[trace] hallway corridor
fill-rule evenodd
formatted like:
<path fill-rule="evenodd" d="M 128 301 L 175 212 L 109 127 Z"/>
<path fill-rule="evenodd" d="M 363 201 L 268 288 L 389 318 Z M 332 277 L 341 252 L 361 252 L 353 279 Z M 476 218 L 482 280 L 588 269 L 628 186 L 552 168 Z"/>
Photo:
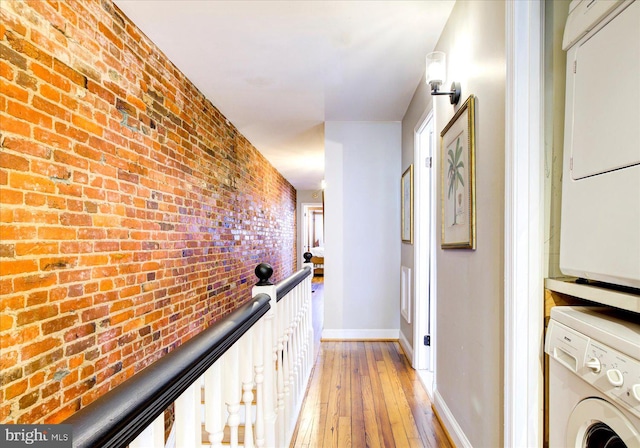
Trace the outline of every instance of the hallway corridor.
<path fill-rule="evenodd" d="M 324 341 L 321 345 L 309 386 L 292 440 L 291 447 L 312 447 L 316 448 L 343 447 L 451 447 L 440 424 L 432 410 L 430 401 L 420 381 L 396 342 Z"/>

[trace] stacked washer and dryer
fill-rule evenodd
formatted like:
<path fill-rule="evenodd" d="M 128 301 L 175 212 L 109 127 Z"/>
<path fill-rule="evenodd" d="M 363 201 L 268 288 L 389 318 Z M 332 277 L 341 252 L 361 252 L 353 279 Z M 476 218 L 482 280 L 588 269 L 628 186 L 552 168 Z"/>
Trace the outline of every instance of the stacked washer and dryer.
<path fill-rule="evenodd" d="M 633 323 L 634 316 L 607 307 L 553 307 L 551 313 L 551 318 L 547 331 L 545 351 L 550 355 L 549 376 L 549 447 L 594 448 L 640 448 L 640 323 Z"/>
<path fill-rule="evenodd" d="M 567 72 L 561 225 L 560 267 L 565 274 L 615 287 L 627 288 L 628 311 L 605 306 L 583 307 L 553 307 L 546 336 L 545 351 L 549 356 L 549 448 L 640 448 L 640 314 L 636 314 L 640 306 L 640 0 L 572 0 L 563 39 L 563 49 L 567 51 Z"/>

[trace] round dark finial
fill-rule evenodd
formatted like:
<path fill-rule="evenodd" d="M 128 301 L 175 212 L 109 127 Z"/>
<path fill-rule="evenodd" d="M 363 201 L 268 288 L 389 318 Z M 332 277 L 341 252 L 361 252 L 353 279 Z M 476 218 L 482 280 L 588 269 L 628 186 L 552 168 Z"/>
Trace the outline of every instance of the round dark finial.
<path fill-rule="evenodd" d="M 269 278 L 273 275 L 273 269 L 271 265 L 267 263 L 260 263 L 255 269 L 255 275 L 258 277 L 259 281 L 255 286 L 269 286 L 274 284 L 269 282 Z"/>
<path fill-rule="evenodd" d="M 312 256 L 313 256 L 311 252 L 306 252 L 303 254 L 304 260 L 305 258 L 305 263 L 310 263 L 311 261 Z"/>

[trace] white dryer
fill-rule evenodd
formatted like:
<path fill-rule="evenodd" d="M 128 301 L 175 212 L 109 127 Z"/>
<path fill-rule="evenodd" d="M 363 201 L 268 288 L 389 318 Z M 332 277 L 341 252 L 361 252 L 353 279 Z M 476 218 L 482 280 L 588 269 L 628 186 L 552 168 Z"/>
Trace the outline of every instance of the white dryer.
<path fill-rule="evenodd" d="M 640 448 L 640 315 L 620 312 L 609 308 L 599 307 L 554 307 L 551 311 L 551 319 L 546 334 L 545 351 L 550 356 L 549 375 L 549 448 Z"/>

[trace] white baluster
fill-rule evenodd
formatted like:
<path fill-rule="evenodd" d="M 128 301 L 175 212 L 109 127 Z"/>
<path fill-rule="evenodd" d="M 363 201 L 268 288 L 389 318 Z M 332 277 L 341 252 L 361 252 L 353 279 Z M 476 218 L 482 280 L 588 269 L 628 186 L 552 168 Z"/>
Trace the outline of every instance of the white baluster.
<path fill-rule="evenodd" d="M 294 402 L 298 392 L 297 381 L 297 367 L 296 363 L 297 359 L 298 341 L 296 337 L 297 330 L 296 329 L 296 294 L 297 286 L 289 294 L 285 299 L 288 303 L 290 320 L 289 331 L 289 337 L 290 341 L 289 345 L 290 349 L 290 377 L 289 381 L 290 387 L 289 391 L 292 403 Z"/>
<path fill-rule="evenodd" d="M 279 445 L 285 445 L 285 430 L 287 422 L 285 403 L 285 380 L 286 374 L 285 370 L 286 362 L 285 338 L 286 320 L 285 310 L 283 300 L 277 303 L 277 322 L 278 330 L 277 363 L 277 385 L 278 421 L 278 441 Z"/>
<path fill-rule="evenodd" d="M 293 414 L 293 395 L 292 391 L 293 381 L 293 370 L 294 354 L 292 350 L 292 340 L 291 336 L 293 332 L 292 303 L 291 297 L 285 297 L 284 299 L 286 306 L 287 320 L 286 336 L 285 336 L 287 343 L 285 347 L 286 352 L 285 361 L 285 410 L 287 430 L 287 434 L 288 436 Z"/>
<path fill-rule="evenodd" d="M 176 446 L 180 448 L 187 447 L 201 447 L 202 434 L 200 409 L 201 405 L 201 382 L 197 380 L 188 387 L 187 390 L 180 395 L 175 402 L 175 421 L 174 423 L 176 431 Z"/>
<path fill-rule="evenodd" d="M 264 385 L 265 434 L 265 440 L 266 446 L 271 447 L 276 446 L 276 420 L 277 416 L 276 379 L 277 339 L 274 338 L 276 313 L 275 315 L 275 300 L 271 300 L 271 308 L 265 317 L 264 324 L 264 341 L 263 345 L 265 366 Z"/>
<path fill-rule="evenodd" d="M 296 315 L 296 338 L 298 342 L 298 348 L 296 360 L 297 382 L 297 386 L 298 394 L 296 400 L 299 401 L 304 394 L 305 389 L 304 385 L 305 369 L 304 359 L 305 355 L 306 337 L 304 337 L 304 306 L 304 282 L 299 285 L 299 287 L 296 296 L 296 306 L 297 310 Z"/>
<path fill-rule="evenodd" d="M 306 293 L 305 314 L 306 330 L 305 334 L 306 336 L 307 352 L 306 375 L 306 381 L 308 382 L 309 377 L 314 361 L 315 348 L 314 345 L 314 332 L 312 322 L 312 290 L 311 285 L 312 281 L 310 276 L 307 283 L 305 286 Z"/>
<path fill-rule="evenodd" d="M 164 448 L 164 428 L 165 430 L 164 421 L 164 411 L 141 433 L 129 444 L 129 448 Z"/>
<path fill-rule="evenodd" d="M 228 414 L 227 423 L 230 429 L 230 444 L 232 448 L 238 448 L 238 429 L 240 421 L 239 411 L 240 407 L 241 391 L 239 371 L 238 352 L 238 344 L 234 344 L 227 352 L 227 356 L 225 364 L 224 383 L 225 400 Z"/>
<path fill-rule="evenodd" d="M 224 355 L 214 363 L 205 373 L 205 428 L 209 435 L 209 440 L 214 448 L 220 448 L 224 437 L 225 415 L 223 392 L 223 383 L 224 361 L 225 357 Z"/>
<path fill-rule="evenodd" d="M 265 345 L 262 341 L 266 338 L 265 327 L 266 316 L 264 316 L 254 325 L 253 338 L 253 350 L 256 390 L 256 414 L 255 429 L 256 447 L 261 448 L 265 446 L 265 402 L 264 389 L 265 369 L 264 365 L 265 351 Z"/>
<path fill-rule="evenodd" d="M 245 428 L 243 444 L 245 448 L 253 448 L 254 444 L 253 435 L 252 408 L 253 398 L 253 388 L 254 384 L 253 377 L 253 358 L 252 341 L 254 328 L 253 327 L 239 340 L 240 350 L 240 373 L 242 384 L 242 398 L 245 408 Z"/>

